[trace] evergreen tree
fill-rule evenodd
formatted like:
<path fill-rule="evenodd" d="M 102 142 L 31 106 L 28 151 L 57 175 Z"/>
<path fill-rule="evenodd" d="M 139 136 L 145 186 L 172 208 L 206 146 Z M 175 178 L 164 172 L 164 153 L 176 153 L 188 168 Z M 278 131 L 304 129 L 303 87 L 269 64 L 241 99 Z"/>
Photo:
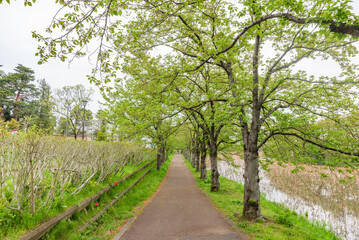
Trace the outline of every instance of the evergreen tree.
<path fill-rule="evenodd" d="M 18 121 L 21 118 L 28 115 L 29 110 L 34 107 L 28 104 L 36 97 L 37 90 L 35 84 L 33 83 L 35 80 L 34 71 L 31 69 L 20 64 L 14 69 L 15 72 L 4 75 L 0 80 L 1 84 L 0 97 L 1 104 L 5 120 L 9 120 L 13 118 Z"/>
<path fill-rule="evenodd" d="M 38 81 L 39 85 L 38 94 L 38 102 L 37 100 L 38 105 L 36 109 L 37 119 L 36 123 L 40 128 L 48 130 L 50 132 L 52 131 L 55 124 L 55 118 L 53 114 L 53 110 L 54 104 L 53 100 L 51 96 L 51 86 L 47 83 L 45 79 L 42 79 Z"/>

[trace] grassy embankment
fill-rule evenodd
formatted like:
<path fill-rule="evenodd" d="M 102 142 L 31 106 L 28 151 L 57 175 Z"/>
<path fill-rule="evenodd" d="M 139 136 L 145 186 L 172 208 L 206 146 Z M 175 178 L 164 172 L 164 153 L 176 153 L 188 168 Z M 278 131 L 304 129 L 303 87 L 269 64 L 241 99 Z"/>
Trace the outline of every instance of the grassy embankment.
<path fill-rule="evenodd" d="M 34 216 L 31 216 L 27 213 L 23 213 L 28 215 L 23 216 L 21 220 L 18 220 L 18 224 L 10 229 L 6 228 L 7 230 L 5 234 L 0 230 L 0 235 L 1 239 L 7 239 L 11 240 L 14 239 L 18 239 L 22 235 L 26 234 L 26 229 L 32 229 L 36 227 L 42 222 L 61 213 L 67 209 L 77 204 L 100 191 L 102 189 L 112 184 L 122 178 L 128 175 L 147 163 L 149 161 L 145 161 L 140 164 L 136 165 L 128 165 L 124 167 L 122 171 L 117 174 L 116 176 L 105 181 L 100 183 L 94 182 L 91 181 L 89 185 L 84 188 L 80 193 L 75 195 L 71 198 L 67 199 L 59 204 L 55 208 L 51 208 L 49 212 L 43 212 L 39 213 Z M 139 177 L 143 170 L 131 177 L 130 181 Z M 122 185 L 126 185 L 128 181 L 126 183 L 120 184 L 122 190 Z M 107 195 L 110 196 L 111 192 Z M 113 191 L 111 191 L 113 195 Z"/>
<path fill-rule="evenodd" d="M 260 219 L 254 222 L 248 221 L 241 218 L 243 205 L 243 193 L 244 195 L 243 185 L 223 177 L 220 177 L 220 192 L 210 192 L 210 178 L 204 180 L 200 178 L 200 173 L 195 171 L 195 170 L 187 160 L 186 165 L 188 166 L 195 178 L 199 187 L 205 192 L 225 215 L 236 223 L 245 234 L 251 239 L 265 239 L 286 240 L 290 239 L 297 240 L 337 239 L 338 239 L 333 233 L 326 230 L 325 227 L 318 224 L 310 223 L 306 217 L 297 215 L 297 213 L 288 209 L 281 205 L 268 201 L 261 196 L 261 211 L 265 219 Z M 206 174 L 210 177 L 210 171 Z"/>
<path fill-rule="evenodd" d="M 150 165 L 154 166 L 147 175 L 143 178 L 128 192 L 118 201 L 103 215 L 94 223 L 89 226 L 86 230 L 80 232 L 77 230 L 93 216 L 97 214 L 104 206 L 139 178 L 148 168 L 144 169 L 137 173 L 113 190 L 103 196 L 97 201 L 99 207 L 95 207 L 95 203 L 91 204 L 86 210 L 75 214 L 70 220 L 63 221 L 42 238 L 45 239 L 70 239 L 74 240 L 83 239 L 89 239 L 93 240 L 98 239 L 104 240 L 113 238 L 127 221 L 139 212 L 145 204 L 153 195 L 158 189 L 161 183 L 165 177 L 173 155 L 172 153 L 166 162 L 162 166 L 160 172 L 156 171 L 155 162 Z"/>
<path fill-rule="evenodd" d="M 0 239 L 15 239 L 49 219 L 80 203 L 84 199 L 111 185 L 121 178 L 121 174 L 124 166 L 127 173 L 132 172 L 141 164 L 145 164 L 143 159 L 153 159 L 153 154 L 149 151 L 131 143 L 78 141 L 59 138 L 53 136 L 40 134 L 34 131 L 30 131 L 13 135 L 3 132 L 0 127 L 0 234 Z"/>

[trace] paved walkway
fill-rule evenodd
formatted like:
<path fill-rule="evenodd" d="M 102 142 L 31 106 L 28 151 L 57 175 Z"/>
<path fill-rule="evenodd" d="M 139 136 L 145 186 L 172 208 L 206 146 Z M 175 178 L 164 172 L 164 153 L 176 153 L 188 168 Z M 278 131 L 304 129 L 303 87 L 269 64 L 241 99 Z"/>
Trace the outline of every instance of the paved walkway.
<path fill-rule="evenodd" d="M 185 166 L 183 158 L 180 154 L 176 154 L 173 159 L 168 171 L 168 175 L 161 189 L 153 199 L 151 203 L 145 207 L 142 214 L 138 216 L 134 222 L 121 238 L 123 240 L 161 240 L 165 239 L 182 240 L 230 240 L 247 239 L 242 235 L 232 228 L 228 221 L 222 217 L 220 213 L 213 207 L 203 192 L 196 186 L 196 182 L 188 168 Z"/>

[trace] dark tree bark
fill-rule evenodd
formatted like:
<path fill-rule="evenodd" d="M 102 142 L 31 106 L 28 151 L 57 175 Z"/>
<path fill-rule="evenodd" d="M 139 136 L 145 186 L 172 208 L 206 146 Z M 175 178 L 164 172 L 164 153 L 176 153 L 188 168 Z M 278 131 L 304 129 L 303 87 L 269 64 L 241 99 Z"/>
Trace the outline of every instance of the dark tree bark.
<path fill-rule="evenodd" d="M 201 159 L 201 177 L 199 178 L 204 179 L 208 178 L 207 177 L 206 166 L 206 154 L 207 154 L 206 152 L 207 150 L 204 138 L 201 141 L 201 155 L 200 153 Z"/>
<path fill-rule="evenodd" d="M 257 34 L 255 45 L 253 60 L 253 89 L 252 96 L 253 100 L 252 105 L 252 116 L 251 123 L 249 131 L 247 123 L 244 123 L 242 129 L 242 136 L 244 143 L 244 158 L 245 162 L 244 185 L 243 216 L 247 219 L 253 220 L 259 218 L 261 215 L 260 202 L 259 173 L 258 150 L 258 136 L 260 128 L 260 113 L 261 105 L 259 101 L 259 90 L 258 86 L 259 74 L 258 68 L 259 60 L 259 49 L 261 42 L 260 36 Z"/>
<path fill-rule="evenodd" d="M 165 144 L 162 144 L 161 151 L 161 165 L 165 162 L 166 158 L 166 151 Z"/>
<path fill-rule="evenodd" d="M 250 124 L 241 117 L 239 119 L 241 126 L 242 137 L 244 146 L 243 148 L 244 152 L 245 167 L 244 180 L 244 191 L 243 212 L 243 216 L 247 219 L 251 220 L 259 218 L 261 214 L 260 202 L 259 173 L 258 144 L 258 136 L 260 128 L 260 115 L 261 103 L 259 99 L 259 91 L 258 84 L 259 75 L 258 71 L 259 57 L 259 47 L 261 43 L 261 39 L 258 35 L 256 38 L 255 47 L 253 58 L 253 71 L 252 114 Z M 235 99 L 237 96 L 237 91 L 231 62 L 225 63 L 221 62 L 220 66 L 225 70 L 228 76 L 228 80 L 231 87 L 232 95 Z M 246 115 L 242 105 L 242 116 Z M 233 104 L 233 108 L 239 105 L 239 103 Z"/>
<path fill-rule="evenodd" d="M 165 155 L 166 145 L 162 138 L 160 136 L 159 141 L 159 143 L 157 149 L 157 171 L 160 171 L 161 166 L 164 161 L 165 157 Z"/>
<path fill-rule="evenodd" d="M 196 155 L 196 163 L 195 161 L 196 168 L 196 172 L 199 172 L 200 170 L 200 145 L 199 138 L 197 138 L 196 145 L 195 153 Z"/>
<path fill-rule="evenodd" d="M 244 191 L 243 212 L 243 216 L 247 219 L 255 219 L 261 216 L 260 202 L 259 173 L 259 169 L 258 152 L 257 145 L 255 141 L 251 141 L 250 137 L 246 139 L 248 144 L 249 145 L 245 144 L 244 149 L 245 170 L 244 177 Z M 251 136 L 255 135 L 255 133 L 250 133 Z"/>
<path fill-rule="evenodd" d="M 196 160 L 197 154 L 196 156 L 195 150 L 192 150 L 192 166 L 194 169 L 196 164 Z"/>
<path fill-rule="evenodd" d="M 219 179 L 219 174 L 217 166 L 218 147 L 221 142 L 217 142 L 221 131 L 224 126 L 224 123 L 220 122 L 215 118 L 216 114 L 216 109 L 215 104 L 216 100 L 209 99 L 203 103 L 204 105 L 199 107 L 207 105 L 210 110 L 209 114 L 209 119 L 206 118 L 198 106 L 191 108 L 186 107 L 185 109 L 189 110 L 191 115 L 193 118 L 193 126 L 198 129 L 201 129 L 205 134 L 208 139 L 205 144 L 207 144 L 210 153 L 211 167 L 211 192 L 215 192 L 219 191 L 220 186 Z M 193 156 L 192 159 L 192 163 L 193 167 L 199 171 L 199 165 L 200 161 L 202 161 L 201 152 L 201 143 L 197 140 L 199 136 L 200 131 L 198 130 L 194 132 L 195 137 L 191 134 L 192 139 L 191 140 L 192 150 L 191 152 Z M 204 149 L 203 154 L 203 165 L 201 175 L 204 178 L 206 178 L 206 167 L 205 160 L 206 154 Z M 195 158 L 199 164 L 197 165 L 195 165 Z M 196 147 L 194 147 L 196 142 L 199 143 Z M 198 148 L 197 153 L 193 148 Z M 194 138 L 197 141 L 193 142 Z"/>
<path fill-rule="evenodd" d="M 192 137 L 192 147 L 191 151 L 192 159 L 191 158 L 192 167 L 194 168 L 196 167 L 197 157 L 196 150 L 197 152 L 196 147 L 196 142 L 197 136 L 196 132 L 195 132 Z"/>
<path fill-rule="evenodd" d="M 196 155 L 195 151 L 196 147 L 196 134 L 195 132 L 190 136 L 192 137 L 191 142 L 191 163 L 193 168 L 195 168 L 196 164 Z"/>
<path fill-rule="evenodd" d="M 209 137 L 208 146 L 209 150 L 209 154 L 211 162 L 211 192 L 218 192 L 219 190 L 220 185 L 219 184 L 219 174 L 217 164 L 218 152 L 217 139 L 214 132 L 210 132 Z"/>
<path fill-rule="evenodd" d="M 201 179 L 205 179 L 207 178 L 206 161 L 207 151 L 206 144 L 203 139 L 201 142 Z"/>
<path fill-rule="evenodd" d="M 212 143 L 214 142 L 211 139 L 210 141 L 209 147 L 210 151 L 210 155 L 211 169 L 211 192 L 218 192 L 220 187 L 219 178 L 219 174 L 217 164 L 217 157 L 218 159 L 217 152 L 217 145 Z"/>
<path fill-rule="evenodd" d="M 156 163 L 157 163 L 156 167 L 157 171 L 160 171 L 161 165 L 161 154 L 159 148 L 157 151 L 157 156 Z"/>

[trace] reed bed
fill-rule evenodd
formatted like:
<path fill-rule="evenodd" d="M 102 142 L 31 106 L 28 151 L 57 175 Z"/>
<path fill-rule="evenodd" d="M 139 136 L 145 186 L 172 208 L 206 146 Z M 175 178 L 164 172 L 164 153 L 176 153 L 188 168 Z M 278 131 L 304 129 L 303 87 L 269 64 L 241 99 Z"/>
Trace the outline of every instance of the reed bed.
<path fill-rule="evenodd" d="M 266 174 L 270 179 L 271 181 L 279 190 L 284 191 L 291 196 L 296 197 L 301 197 L 303 200 L 312 202 L 321 205 L 324 209 L 332 211 L 338 216 L 342 216 L 345 212 L 349 212 L 359 218 L 359 175 L 356 169 L 339 167 L 331 167 L 300 164 L 302 165 L 295 165 L 287 163 L 275 163 L 269 167 L 270 171 Z"/>
<path fill-rule="evenodd" d="M 330 167 L 315 165 L 308 165 L 304 164 L 298 165 L 294 165 L 290 163 L 274 162 L 268 166 L 268 171 L 260 169 L 260 185 L 261 191 L 267 200 L 283 204 L 291 209 L 296 211 L 300 214 L 305 215 L 312 221 L 318 222 L 325 225 L 336 233 L 338 237 L 349 240 L 359 239 L 359 231 L 358 227 L 359 221 L 359 177 L 357 169 L 340 167 Z M 244 161 L 237 156 L 233 156 L 230 161 L 220 161 L 218 167 L 221 175 L 237 182 L 243 183 L 243 171 Z M 266 163 L 263 159 L 261 163 Z"/>

